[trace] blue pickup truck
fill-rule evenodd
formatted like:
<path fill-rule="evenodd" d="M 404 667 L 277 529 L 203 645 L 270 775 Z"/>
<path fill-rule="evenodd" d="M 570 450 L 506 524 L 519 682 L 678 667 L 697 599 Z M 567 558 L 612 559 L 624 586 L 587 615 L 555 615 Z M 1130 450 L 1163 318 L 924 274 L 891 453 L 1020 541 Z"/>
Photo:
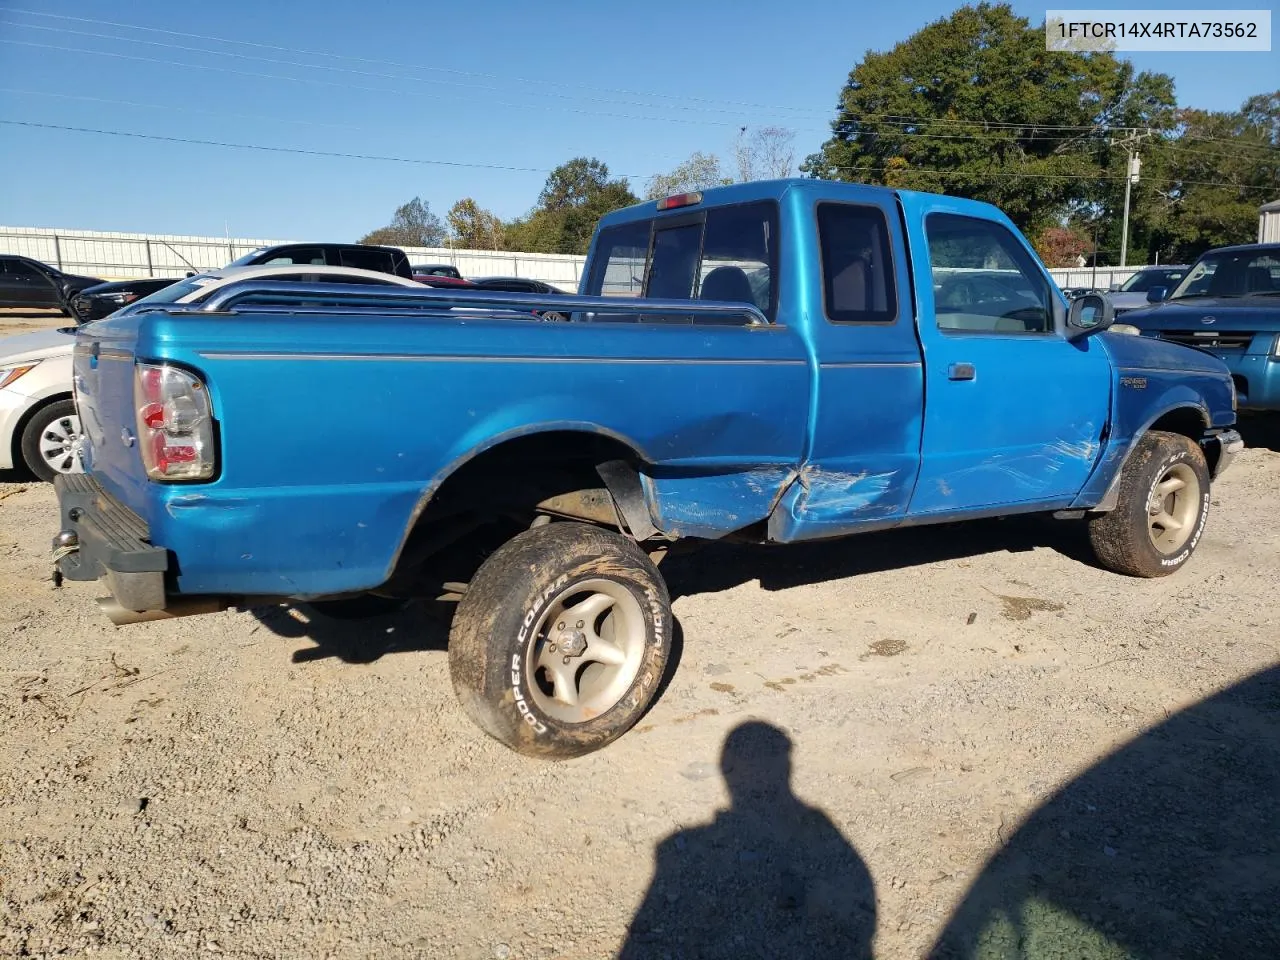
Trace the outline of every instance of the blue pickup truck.
<path fill-rule="evenodd" d="M 1097 294 L 1067 303 L 1010 219 L 986 203 L 881 188 L 794 178 L 676 195 L 609 214 L 597 226 L 578 295 L 554 298 L 555 323 L 537 317 L 551 302 L 534 294 L 244 282 L 192 308 L 135 305 L 79 331 L 74 386 L 86 437 L 87 474 L 57 479 L 62 525 L 54 547 L 60 576 L 107 583 L 102 608 L 118 624 L 287 600 L 336 616 L 364 616 L 422 596 L 455 600 L 448 662 L 464 711 L 491 736 L 528 755 L 565 758 L 602 747 L 634 724 L 651 702 L 667 664 L 673 624 L 668 592 L 656 565 L 673 542 L 724 539 L 787 544 L 897 527 L 1033 512 L 1086 521 L 1100 564 L 1133 577 L 1175 572 L 1195 550 L 1207 517 L 1210 484 L 1240 448 L 1232 379 L 1220 360 L 1180 345 L 1107 332 L 1111 307 Z"/>
<path fill-rule="evenodd" d="M 1148 291 L 1149 308 L 1124 313 L 1124 325 L 1133 332 L 1206 350 L 1223 361 L 1232 373 L 1241 409 L 1280 411 L 1280 244 L 1254 244 L 1212 249 L 1200 257 L 1174 289 L 1155 287 Z"/>

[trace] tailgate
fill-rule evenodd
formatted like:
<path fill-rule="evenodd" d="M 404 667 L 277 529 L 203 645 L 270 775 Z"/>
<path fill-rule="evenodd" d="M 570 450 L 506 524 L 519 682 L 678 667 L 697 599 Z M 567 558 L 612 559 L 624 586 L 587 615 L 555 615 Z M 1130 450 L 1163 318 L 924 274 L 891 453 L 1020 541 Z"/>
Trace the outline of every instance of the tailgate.
<path fill-rule="evenodd" d="M 137 445 L 134 403 L 134 350 L 137 339 L 138 318 L 128 316 L 99 321 L 79 328 L 74 356 L 74 386 L 76 402 L 84 434 L 84 457 L 87 468 L 105 489 L 140 515 L 145 516 L 147 479 Z"/>

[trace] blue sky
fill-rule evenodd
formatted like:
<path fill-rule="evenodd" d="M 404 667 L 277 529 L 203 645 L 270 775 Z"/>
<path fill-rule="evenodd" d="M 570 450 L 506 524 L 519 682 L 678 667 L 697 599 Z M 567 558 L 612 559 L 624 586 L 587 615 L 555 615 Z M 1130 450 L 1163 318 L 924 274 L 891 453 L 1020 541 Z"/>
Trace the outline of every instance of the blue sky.
<path fill-rule="evenodd" d="M 0 0 L 0 119 L 319 151 L 445 161 L 459 166 L 306 156 L 0 125 L 5 175 L 0 180 L 0 224 L 247 237 L 349 240 L 387 221 L 397 205 L 418 194 L 440 213 L 466 195 L 506 218 L 532 207 L 548 169 L 576 155 L 596 156 L 642 191 L 644 177 L 670 168 L 697 149 L 727 157 L 739 126 L 783 125 L 795 129 L 798 160 L 821 144 L 847 71 L 870 49 L 884 50 L 957 7 L 957 2 L 860 3 L 812 0 L 783 4 L 746 0 L 648 0 L 643 4 L 470 0 L 464 3 L 205 0 L 131 0 Z M 1130 54 L 1136 66 L 1173 74 L 1180 103 L 1210 109 L 1235 109 L 1247 96 L 1280 86 L 1280 49 L 1267 53 Z M 1046 6 L 1017 2 L 1017 11 L 1039 24 Z M 1198 5 L 1165 2 L 1161 11 Z"/>

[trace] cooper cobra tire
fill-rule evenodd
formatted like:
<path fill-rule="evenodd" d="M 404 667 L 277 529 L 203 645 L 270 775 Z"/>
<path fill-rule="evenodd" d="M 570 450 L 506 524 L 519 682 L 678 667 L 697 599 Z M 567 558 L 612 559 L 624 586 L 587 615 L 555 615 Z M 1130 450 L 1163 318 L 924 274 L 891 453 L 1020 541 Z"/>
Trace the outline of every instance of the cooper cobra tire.
<path fill-rule="evenodd" d="M 1199 445 L 1183 435 L 1154 431 L 1143 436 L 1123 467 L 1116 509 L 1089 520 L 1089 536 L 1097 558 L 1107 569 L 1137 577 L 1150 578 L 1170 575 L 1184 565 L 1197 547 L 1207 521 L 1210 502 L 1210 478 L 1204 454 Z"/>
<path fill-rule="evenodd" d="M 453 687 L 464 711 L 485 732 L 519 753 L 549 759 L 564 759 L 589 753 L 615 740 L 635 724 L 653 701 L 669 657 L 673 625 L 669 594 L 660 574 L 642 550 L 625 537 L 587 524 L 560 521 L 522 532 L 496 551 L 477 571 L 456 611 L 450 634 L 449 659 Z"/>

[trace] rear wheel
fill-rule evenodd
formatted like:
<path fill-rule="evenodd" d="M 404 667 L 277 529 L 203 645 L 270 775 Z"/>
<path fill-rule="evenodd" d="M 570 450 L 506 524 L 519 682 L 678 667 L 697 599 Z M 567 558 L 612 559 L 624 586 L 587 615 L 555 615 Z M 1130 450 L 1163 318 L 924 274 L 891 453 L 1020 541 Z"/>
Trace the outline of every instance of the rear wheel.
<path fill-rule="evenodd" d="M 25 427 L 20 442 L 22 457 L 29 470 L 41 480 L 50 481 L 58 474 L 80 473 L 84 470 L 80 455 L 82 438 L 80 423 L 73 400 L 60 400 L 37 410 Z"/>
<path fill-rule="evenodd" d="M 1123 467 L 1116 509 L 1091 519 L 1089 529 L 1091 543 L 1101 563 L 1110 569 L 1133 576 L 1151 578 L 1171 574 L 1185 564 L 1197 546 L 1207 520 L 1210 494 L 1210 479 L 1205 456 L 1197 443 L 1181 435 L 1155 431 L 1143 436 Z"/>
<path fill-rule="evenodd" d="M 578 756 L 603 747 L 632 727 L 650 706 L 668 661 L 673 619 L 665 582 L 643 551 L 625 537 L 587 524 L 563 521 L 523 531 L 492 555 L 474 575 L 456 611 L 450 637 L 449 655 L 452 680 L 463 709 L 482 729 L 519 753 L 555 759 Z"/>

